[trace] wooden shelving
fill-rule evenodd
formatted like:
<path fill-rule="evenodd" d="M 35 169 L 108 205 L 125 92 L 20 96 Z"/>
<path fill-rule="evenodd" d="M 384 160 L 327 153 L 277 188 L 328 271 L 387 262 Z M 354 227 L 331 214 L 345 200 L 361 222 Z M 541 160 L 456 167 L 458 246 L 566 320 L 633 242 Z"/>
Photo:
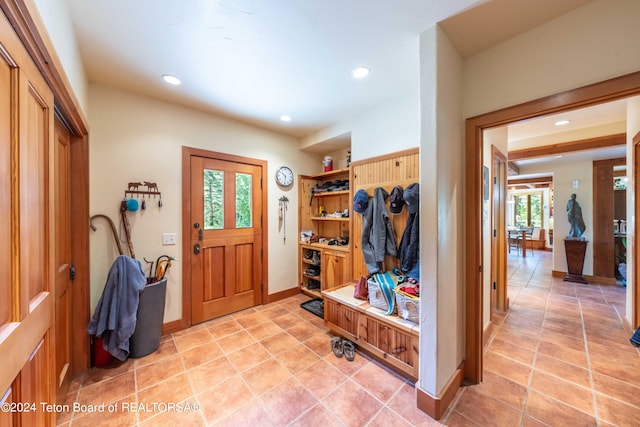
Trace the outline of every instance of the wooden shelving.
<path fill-rule="evenodd" d="M 318 242 L 314 243 L 299 242 L 299 285 L 302 292 L 310 296 L 321 297 L 321 291 L 338 285 L 350 279 L 351 265 L 351 245 L 331 245 L 327 243 L 333 239 L 348 238 L 350 231 L 350 217 L 334 216 L 320 216 L 321 211 L 330 214 L 350 212 L 351 190 L 317 191 L 324 183 L 341 181 L 340 185 L 349 180 L 350 169 L 346 168 L 314 175 L 299 175 L 299 231 L 309 231 L 317 238 L 326 239 L 323 243 Z M 320 274 L 313 277 L 304 273 L 309 265 L 314 265 L 305 257 L 310 251 L 317 251 L 318 263 L 320 267 Z M 319 289 L 308 289 L 309 280 L 317 280 L 321 284 Z"/>

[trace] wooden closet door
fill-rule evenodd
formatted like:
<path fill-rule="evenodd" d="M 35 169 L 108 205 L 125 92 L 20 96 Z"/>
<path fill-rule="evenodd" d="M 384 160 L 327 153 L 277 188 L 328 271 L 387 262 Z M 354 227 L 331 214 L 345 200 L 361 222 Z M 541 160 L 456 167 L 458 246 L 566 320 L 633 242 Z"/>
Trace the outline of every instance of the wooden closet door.
<path fill-rule="evenodd" d="M 13 407 L 22 410 L 2 414 L 2 425 L 31 425 L 46 426 L 55 424 L 54 414 L 43 411 L 40 402 L 55 403 L 52 348 L 53 342 L 52 252 L 50 238 L 52 211 L 50 200 L 49 158 L 52 146 L 54 101 L 52 93 L 24 49 L 4 15 L 0 13 L 0 177 L 3 187 L 0 197 L 0 261 L 0 355 L 0 401 L 33 404 L 29 409 Z"/>

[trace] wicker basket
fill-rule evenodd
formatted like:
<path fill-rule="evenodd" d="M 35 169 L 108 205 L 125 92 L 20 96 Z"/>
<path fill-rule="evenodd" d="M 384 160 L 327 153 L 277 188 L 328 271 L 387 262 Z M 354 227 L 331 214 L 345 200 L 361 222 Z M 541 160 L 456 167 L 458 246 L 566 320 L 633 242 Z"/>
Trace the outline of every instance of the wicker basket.
<path fill-rule="evenodd" d="M 415 323 L 419 323 L 420 315 L 420 301 L 419 297 L 416 297 L 406 293 L 398 288 L 394 289 L 396 301 L 396 305 L 398 309 L 398 315 L 404 319 L 411 321 Z"/>
<path fill-rule="evenodd" d="M 378 283 L 372 279 L 368 279 L 368 296 L 370 305 L 386 312 L 389 307 L 387 301 L 386 301 Z M 394 314 L 398 311 L 394 306 Z"/>

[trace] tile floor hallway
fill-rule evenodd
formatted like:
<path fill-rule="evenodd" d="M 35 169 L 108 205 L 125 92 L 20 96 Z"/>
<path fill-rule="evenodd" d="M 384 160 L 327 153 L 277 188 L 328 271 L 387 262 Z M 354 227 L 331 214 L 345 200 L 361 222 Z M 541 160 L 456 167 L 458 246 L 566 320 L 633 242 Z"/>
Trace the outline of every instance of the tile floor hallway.
<path fill-rule="evenodd" d="M 321 319 L 301 309 L 299 303 L 309 298 L 298 296 L 217 319 L 162 338 L 160 349 L 147 357 L 128 361 L 113 369 L 94 369 L 74 380 L 69 393 L 60 404 L 111 404 L 120 410 L 111 414 L 74 412 L 59 414 L 58 424 L 65 426 L 323 426 L 427 426 L 444 424 L 454 426 L 525 426 L 640 425 L 640 353 L 629 344 L 630 333 L 622 327 L 621 316 L 624 311 L 624 287 L 571 284 L 551 277 L 551 254 L 536 251 L 532 258 L 509 257 L 509 293 L 511 310 L 497 321 L 485 351 L 483 384 L 461 388 L 444 418 L 439 423 L 415 408 L 415 391 L 413 384 L 358 353 L 353 363 L 334 356 L 330 348 L 330 337 Z M 185 403 L 200 409 L 191 412 L 163 411 L 169 403 Z"/>

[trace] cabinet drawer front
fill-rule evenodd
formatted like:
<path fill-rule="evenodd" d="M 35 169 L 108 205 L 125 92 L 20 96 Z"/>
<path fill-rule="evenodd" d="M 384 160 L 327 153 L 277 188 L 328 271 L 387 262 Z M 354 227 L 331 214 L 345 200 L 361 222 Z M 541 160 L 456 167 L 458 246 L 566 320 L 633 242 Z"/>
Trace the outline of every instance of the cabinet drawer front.
<path fill-rule="evenodd" d="M 325 315 L 327 321 L 334 324 L 340 328 L 354 335 L 358 334 L 357 333 L 358 312 L 329 299 L 325 299 Z"/>
<path fill-rule="evenodd" d="M 417 337 L 400 331 L 386 325 L 371 318 L 363 316 L 360 327 L 360 338 L 383 352 L 387 355 L 404 363 L 412 367 L 416 366 L 418 353 L 417 348 Z"/>

